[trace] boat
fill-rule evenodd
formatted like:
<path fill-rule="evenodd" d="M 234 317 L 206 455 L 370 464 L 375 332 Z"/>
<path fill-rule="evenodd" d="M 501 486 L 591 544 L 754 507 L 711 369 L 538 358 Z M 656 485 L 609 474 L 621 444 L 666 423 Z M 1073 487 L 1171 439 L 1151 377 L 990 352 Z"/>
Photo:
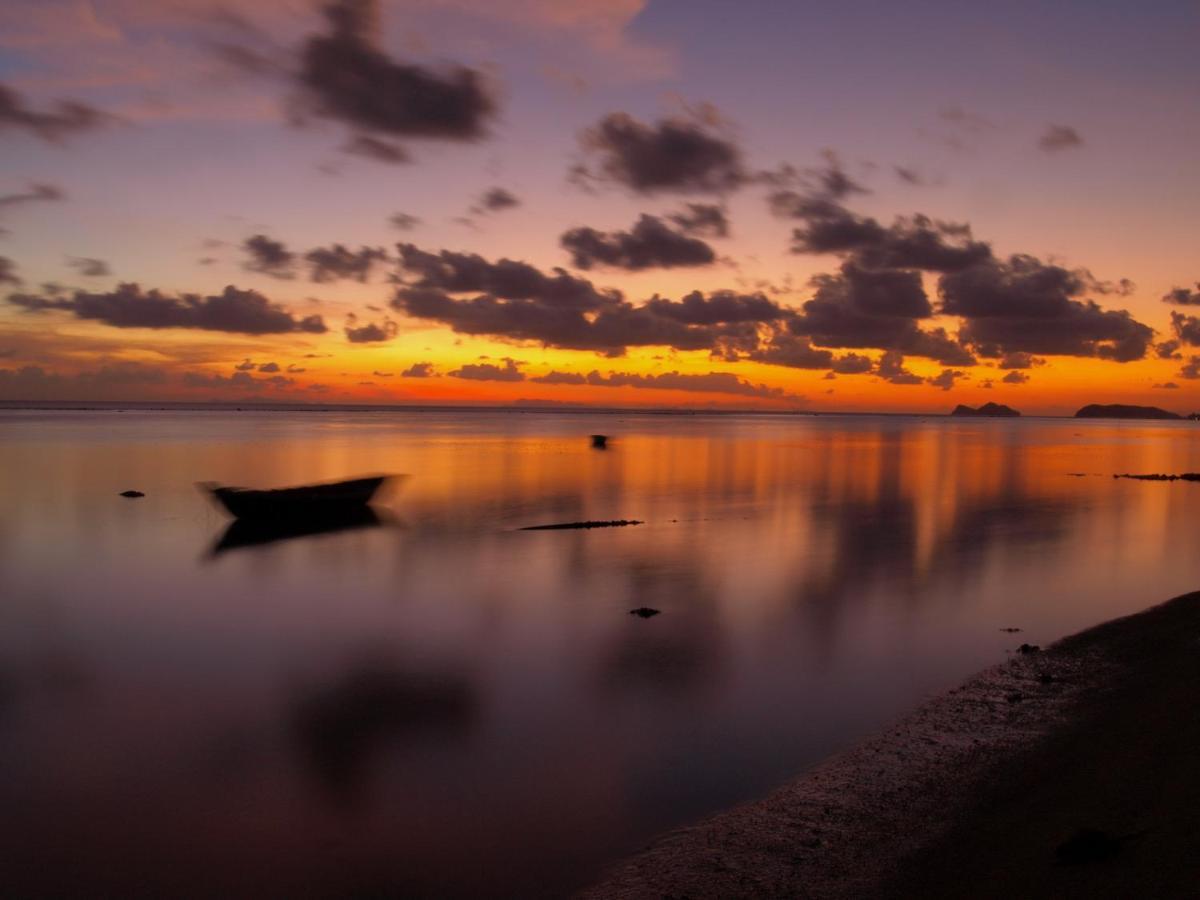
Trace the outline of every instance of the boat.
<path fill-rule="evenodd" d="M 237 519 L 265 520 L 277 519 L 335 519 L 367 506 L 379 488 L 390 477 L 381 475 L 336 482 L 267 490 L 258 490 L 224 486 L 208 483 L 200 485 L 222 506 Z"/>
<path fill-rule="evenodd" d="M 267 518 L 239 518 L 229 523 L 208 552 L 208 558 L 215 558 L 229 551 L 245 547 L 256 547 L 294 539 L 342 532 L 380 528 L 387 523 L 372 507 L 364 505 L 317 516 L 310 515 Z"/>

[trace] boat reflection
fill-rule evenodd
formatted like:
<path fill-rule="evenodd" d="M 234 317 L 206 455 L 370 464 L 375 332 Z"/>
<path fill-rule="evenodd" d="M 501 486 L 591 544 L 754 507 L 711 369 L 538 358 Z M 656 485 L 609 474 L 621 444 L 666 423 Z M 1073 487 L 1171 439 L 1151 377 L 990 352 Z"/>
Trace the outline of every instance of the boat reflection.
<path fill-rule="evenodd" d="M 298 538 L 330 534 L 338 532 L 380 528 L 386 524 L 391 525 L 397 524 L 392 520 L 384 518 L 378 511 L 370 507 L 361 507 L 336 513 L 312 517 L 299 517 L 283 520 L 238 519 L 229 524 L 212 545 L 206 555 L 210 560 L 234 549 L 267 545 Z"/>

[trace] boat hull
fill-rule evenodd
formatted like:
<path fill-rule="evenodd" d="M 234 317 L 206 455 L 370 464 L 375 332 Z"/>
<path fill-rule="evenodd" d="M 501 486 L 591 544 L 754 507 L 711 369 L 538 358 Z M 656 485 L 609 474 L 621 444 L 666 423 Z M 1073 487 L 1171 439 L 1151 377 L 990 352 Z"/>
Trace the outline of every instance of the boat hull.
<path fill-rule="evenodd" d="M 215 500 L 236 518 L 252 520 L 316 520 L 340 517 L 367 506 L 387 476 L 375 476 L 340 482 L 271 490 L 254 490 L 228 487 L 206 486 Z"/>

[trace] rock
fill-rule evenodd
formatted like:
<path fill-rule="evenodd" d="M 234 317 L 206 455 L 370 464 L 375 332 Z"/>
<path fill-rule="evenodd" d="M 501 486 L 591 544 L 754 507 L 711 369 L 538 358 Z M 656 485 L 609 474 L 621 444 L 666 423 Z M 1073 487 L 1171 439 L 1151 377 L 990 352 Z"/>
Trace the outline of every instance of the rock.
<path fill-rule="evenodd" d="M 119 496 L 127 498 L 140 498 L 146 496 L 143 492 L 135 490 L 128 490 L 120 492 Z"/>
<path fill-rule="evenodd" d="M 660 614 L 660 610 L 647 607 L 640 607 L 635 609 L 630 610 L 630 615 L 634 615 L 644 619 L 647 619 Z"/>
<path fill-rule="evenodd" d="M 1123 839 L 1094 828 L 1081 828 L 1070 838 L 1057 847 L 1055 853 L 1059 864 L 1076 865 L 1103 861 L 1113 858 L 1120 850 Z"/>
<path fill-rule="evenodd" d="M 953 416 L 998 417 L 1020 417 L 1020 412 L 1008 406 L 992 402 L 988 402 L 979 407 L 975 408 L 961 404 L 957 405 L 949 415 Z"/>
<path fill-rule="evenodd" d="M 1022 631 L 1022 629 L 1018 627 L 1003 627 L 999 630 L 1002 632 L 1009 633 L 1018 633 Z"/>
<path fill-rule="evenodd" d="M 1075 413 L 1075 418 L 1107 418 L 1130 419 L 1155 419 L 1176 420 L 1183 419 L 1180 415 L 1155 407 L 1120 404 L 1091 404 L 1083 407 Z"/>
<path fill-rule="evenodd" d="M 594 434 L 590 436 L 591 442 L 591 446 L 595 449 L 607 449 L 608 436 L 601 434 Z"/>
<path fill-rule="evenodd" d="M 1018 653 L 1025 655 L 1036 653 L 1040 651 L 1040 646 L 1023 643 L 1017 649 Z"/>

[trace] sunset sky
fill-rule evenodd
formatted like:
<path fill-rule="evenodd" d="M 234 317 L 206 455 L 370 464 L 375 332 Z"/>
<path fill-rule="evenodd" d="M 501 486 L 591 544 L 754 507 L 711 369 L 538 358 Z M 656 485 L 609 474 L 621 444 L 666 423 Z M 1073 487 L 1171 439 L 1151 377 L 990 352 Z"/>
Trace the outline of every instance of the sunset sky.
<path fill-rule="evenodd" d="M 945 412 L 957 403 L 1003 402 L 1028 413 L 1068 413 L 1087 402 L 1146 403 L 1185 413 L 1200 410 L 1200 7 L 1192 0 L 971 3 L 595 0 L 259 0 L 5 0 L 0 18 L 0 400 L 64 400 L 527 404 Z"/>

